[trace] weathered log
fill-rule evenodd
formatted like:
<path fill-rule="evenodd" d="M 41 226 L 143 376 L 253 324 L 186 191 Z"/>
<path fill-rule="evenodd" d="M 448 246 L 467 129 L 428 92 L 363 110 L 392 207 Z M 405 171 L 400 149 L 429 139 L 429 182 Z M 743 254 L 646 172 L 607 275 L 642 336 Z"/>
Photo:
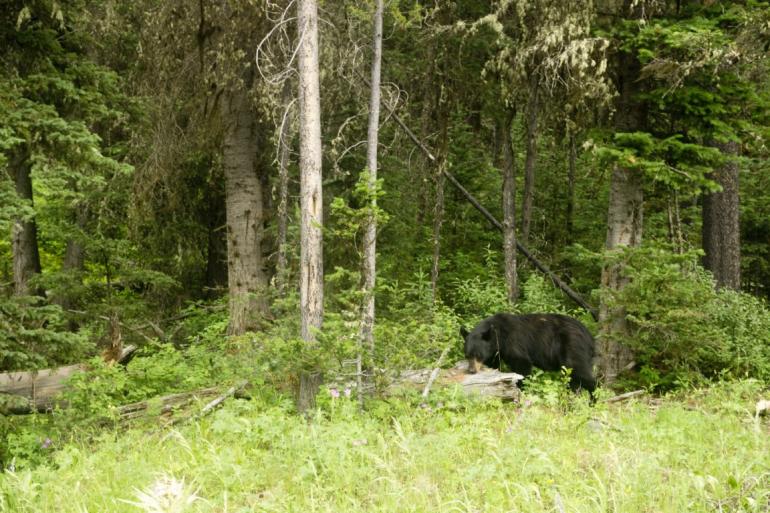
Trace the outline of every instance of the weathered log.
<path fill-rule="evenodd" d="M 514 400 L 519 399 L 519 390 L 516 384 L 524 378 L 516 373 L 506 373 L 491 369 L 487 369 L 475 374 L 468 374 L 467 369 L 467 362 L 463 360 L 450 369 L 442 369 L 438 374 L 434 383 L 440 386 L 446 386 L 459 385 L 465 394 Z M 404 387 L 422 389 L 429 382 L 434 371 L 430 369 L 404 371 L 389 387 L 388 392 L 394 392 Z"/>
<path fill-rule="evenodd" d="M 235 396 L 237 392 L 241 390 L 249 384 L 244 380 L 229 388 L 228 390 L 211 401 L 203 407 L 199 413 L 186 417 L 181 417 L 173 420 L 171 423 L 173 425 L 201 418 L 207 415 L 217 408 L 226 400 L 230 397 Z"/>
<path fill-rule="evenodd" d="M 76 364 L 56 368 L 27 371 L 10 372 L 0 374 L 0 414 L 27 414 L 33 411 L 42 412 L 50 411 L 54 406 L 57 395 L 66 389 L 68 380 L 76 373 L 88 369 L 86 364 Z M 117 362 L 125 361 L 137 350 L 136 346 L 130 345 L 123 348 Z"/>
<path fill-rule="evenodd" d="M 156 412 L 161 415 L 169 414 L 176 409 L 182 408 L 191 402 L 196 399 L 214 396 L 219 393 L 219 389 L 211 387 L 188 392 L 172 394 L 160 397 L 128 404 L 118 407 L 117 412 L 121 419 L 128 420 L 146 415 L 150 412 Z"/>

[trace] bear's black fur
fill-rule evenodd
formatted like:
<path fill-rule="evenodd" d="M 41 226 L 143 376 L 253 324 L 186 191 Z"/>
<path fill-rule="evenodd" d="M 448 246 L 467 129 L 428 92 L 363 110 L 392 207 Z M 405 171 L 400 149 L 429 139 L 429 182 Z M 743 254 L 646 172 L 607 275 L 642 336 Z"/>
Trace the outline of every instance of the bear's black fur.
<path fill-rule="evenodd" d="M 574 391 L 581 389 L 588 389 L 592 402 L 596 383 L 593 373 L 593 361 L 595 354 L 595 342 L 593 337 L 583 324 L 577 320 L 567 316 L 558 314 L 536 314 L 516 315 L 499 313 L 483 320 L 470 332 L 462 326 L 460 332 L 464 340 L 464 350 L 469 366 L 469 372 L 476 373 L 482 364 L 488 367 L 499 369 L 502 361 L 513 371 L 527 377 L 534 366 L 547 371 L 557 371 L 564 367 L 571 369 L 570 388 Z"/>

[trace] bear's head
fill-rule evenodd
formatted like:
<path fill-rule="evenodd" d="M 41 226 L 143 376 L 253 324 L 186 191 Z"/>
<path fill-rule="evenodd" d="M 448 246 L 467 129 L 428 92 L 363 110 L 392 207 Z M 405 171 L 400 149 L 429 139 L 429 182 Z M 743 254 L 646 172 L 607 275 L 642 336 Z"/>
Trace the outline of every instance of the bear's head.
<path fill-rule="evenodd" d="M 490 321 L 483 321 L 470 332 L 464 327 L 460 327 L 460 333 L 464 340 L 464 353 L 468 363 L 468 372 L 474 374 L 478 372 L 482 365 L 490 366 L 494 366 L 494 362 L 499 359 L 499 353 L 495 327 Z"/>

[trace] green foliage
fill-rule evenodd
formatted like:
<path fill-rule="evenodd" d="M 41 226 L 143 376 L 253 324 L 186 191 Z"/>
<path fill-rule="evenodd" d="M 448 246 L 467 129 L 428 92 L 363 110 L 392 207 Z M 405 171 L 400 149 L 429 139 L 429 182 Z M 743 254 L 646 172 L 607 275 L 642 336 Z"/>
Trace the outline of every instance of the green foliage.
<path fill-rule="evenodd" d="M 631 280 L 620 293 L 611 294 L 606 298 L 611 306 L 624 308 L 627 316 L 635 327 L 630 339 L 623 341 L 635 351 L 637 361 L 641 368 L 638 378 L 645 386 L 665 389 L 699 380 L 719 378 L 727 375 L 758 378 L 766 382 L 770 379 L 770 358 L 769 343 L 770 311 L 763 302 L 751 296 L 728 290 L 715 291 L 713 281 L 696 263 L 697 253 L 674 255 L 663 249 L 655 247 L 647 247 L 624 253 L 625 273 Z"/>
<path fill-rule="evenodd" d="M 40 369 L 78 361 L 90 350 L 87 332 L 73 333 L 66 330 L 66 317 L 59 306 L 46 304 L 44 300 L 38 297 L 24 296 L 15 296 L 8 298 L 0 296 L 0 370 L 6 371 L 14 370 Z"/>

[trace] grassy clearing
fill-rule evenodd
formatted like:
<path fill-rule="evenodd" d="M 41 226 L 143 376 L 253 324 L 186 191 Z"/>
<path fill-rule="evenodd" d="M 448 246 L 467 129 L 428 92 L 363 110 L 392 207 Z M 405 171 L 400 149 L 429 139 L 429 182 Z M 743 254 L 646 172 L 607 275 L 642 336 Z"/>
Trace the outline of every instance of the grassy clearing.
<path fill-rule="evenodd" d="M 297 417 L 287 405 L 271 400 L 233 401 L 201 422 L 182 428 L 166 438 L 137 429 L 122 433 L 106 433 L 92 445 L 66 445 L 55 455 L 53 465 L 0 474 L 0 511 L 29 512 L 138 512 L 145 511 L 244 512 L 258 511 L 297 512 L 383 511 L 438 512 L 551 511 L 584 512 L 612 511 L 631 512 L 770 511 L 770 425 L 751 416 L 758 387 L 737 383 L 658 402 L 637 401 L 591 409 L 573 400 L 567 408 L 548 407 L 536 402 L 522 406 L 459 399 L 449 391 L 434 398 L 430 409 L 416 409 L 406 401 L 376 404 L 368 414 L 358 416 L 352 399 L 327 399 L 321 415 L 309 424 Z"/>

